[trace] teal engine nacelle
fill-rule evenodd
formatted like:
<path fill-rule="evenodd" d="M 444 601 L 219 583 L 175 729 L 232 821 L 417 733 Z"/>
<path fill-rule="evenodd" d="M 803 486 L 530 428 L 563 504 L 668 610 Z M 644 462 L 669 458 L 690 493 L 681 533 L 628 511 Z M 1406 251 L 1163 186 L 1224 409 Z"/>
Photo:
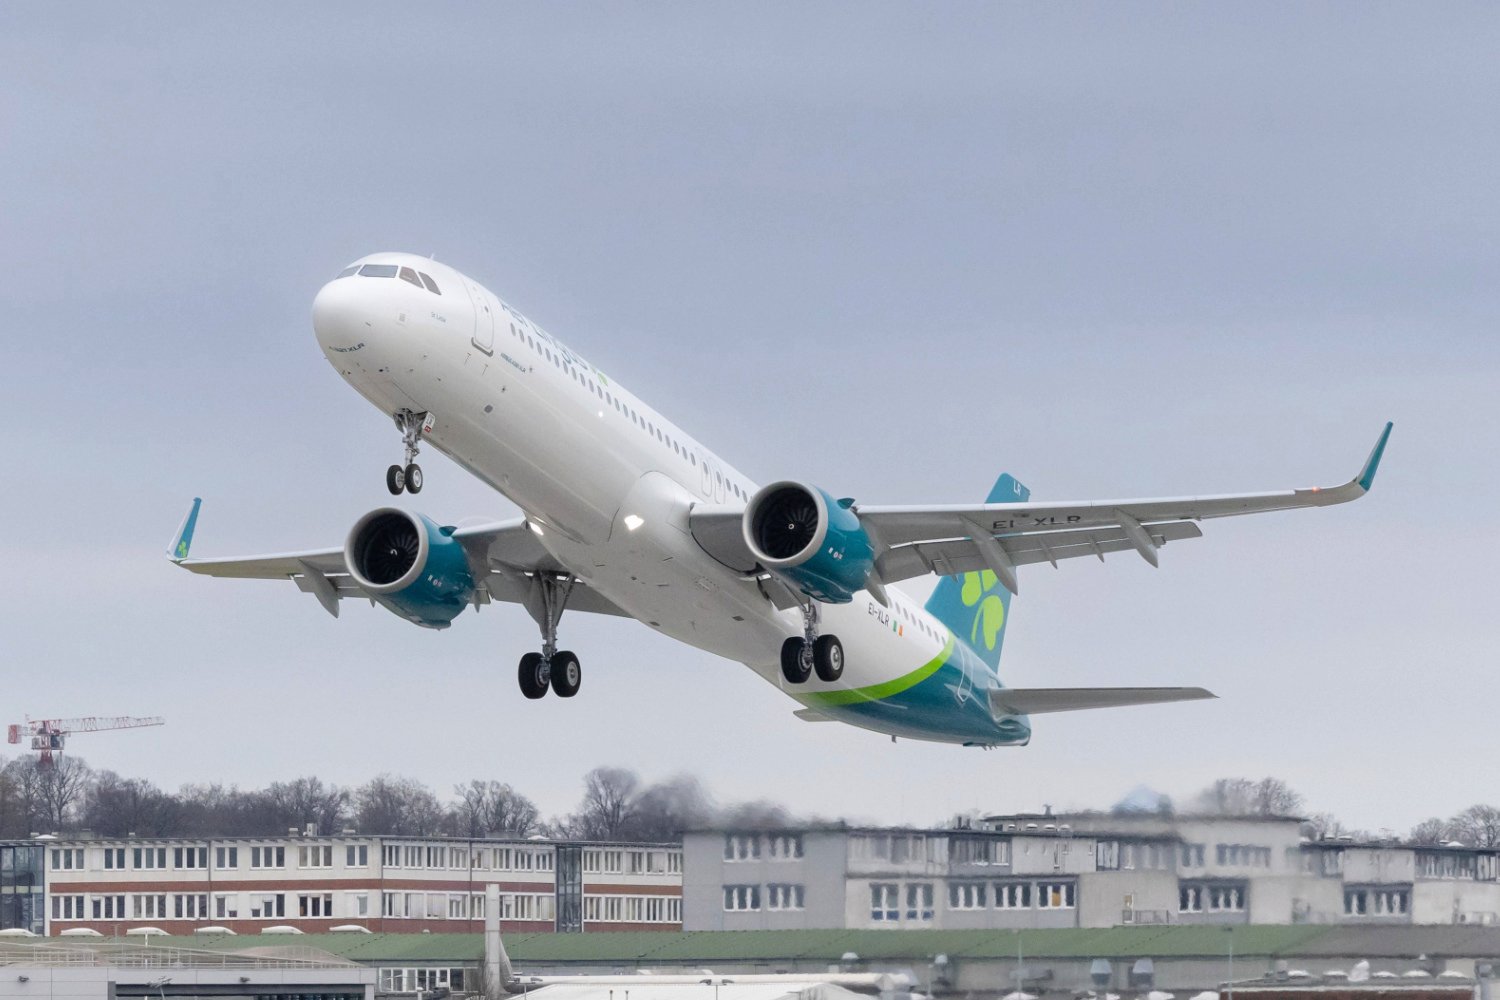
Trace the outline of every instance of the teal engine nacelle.
<path fill-rule="evenodd" d="M 380 508 L 362 517 L 350 532 L 344 548 L 345 563 L 353 579 L 375 601 L 403 618 L 425 627 L 445 629 L 473 598 L 475 583 L 463 545 L 452 537 L 454 527 L 441 527 L 425 516 L 391 508 Z"/>
<path fill-rule="evenodd" d="M 853 500 L 837 500 L 818 488 L 798 482 L 784 481 L 765 486 L 752 497 L 744 515 L 743 530 L 745 542 L 763 567 L 794 588 L 822 603 L 847 603 L 867 585 L 874 566 L 873 545 L 852 508 Z"/>

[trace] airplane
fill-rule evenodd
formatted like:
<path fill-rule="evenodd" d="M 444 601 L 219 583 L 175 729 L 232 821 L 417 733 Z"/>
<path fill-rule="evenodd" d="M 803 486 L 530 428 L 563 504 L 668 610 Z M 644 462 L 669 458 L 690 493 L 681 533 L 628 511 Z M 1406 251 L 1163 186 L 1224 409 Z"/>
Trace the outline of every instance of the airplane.
<path fill-rule="evenodd" d="M 575 697 L 583 680 L 578 656 L 559 646 L 559 622 L 566 610 L 632 618 L 683 643 L 743 663 L 797 701 L 802 720 L 843 722 L 895 737 L 990 748 L 1028 744 L 1033 714 L 1213 698 L 1201 687 L 1007 688 L 997 676 L 1001 649 L 1021 566 L 1132 551 L 1156 567 L 1161 546 L 1202 535 L 1197 522 L 1219 517 L 1340 504 L 1369 491 L 1393 426 L 1388 422 L 1356 478 L 1336 487 L 1205 497 L 1042 502 L 1011 475 L 1001 475 L 983 503 L 910 506 L 866 504 L 801 481 L 779 480 L 760 486 L 527 316 L 463 273 L 426 257 L 386 251 L 356 260 L 320 289 L 312 305 L 312 328 L 325 357 L 345 381 L 396 424 L 405 458 L 387 469 L 386 486 L 393 495 L 421 492 L 420 448 L 429 444 L 519 507 L 520 518 L 456 527 L 410 510 L 384 506 L 358 518 L 341 546 L 269 555 L 210 559 L 189 556 L 202 499 L 194 499 L 168 554 L 185 570 L 216 577 L 291 580 L 336 618 L 344 598 L 364 598 L 419 626 L 442 630 L 467 608 L 498 602 L 521 604 L 540 627 L 541 645 L 520 658 L 517 681 L 525 698 Z M 929 573 L 942 577 L 924 606 L 893 585 Z"/>

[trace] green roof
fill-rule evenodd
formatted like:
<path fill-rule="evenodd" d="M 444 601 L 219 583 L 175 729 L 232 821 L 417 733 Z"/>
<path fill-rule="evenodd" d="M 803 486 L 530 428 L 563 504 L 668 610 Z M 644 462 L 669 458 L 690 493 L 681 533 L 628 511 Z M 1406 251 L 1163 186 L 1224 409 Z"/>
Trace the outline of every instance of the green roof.
<path fill-rule="evenodd" d="M 649 967 L 653 964 L 735 962 L 837 962 L 847 951 L 876 962 L 924 960 L 942 952 L 951 958 L 1002 959 L 1015 957 L 1018 947 L 1026 958 L 1108 958 L 1217 956 L 1226 953 L 1232 936 L 1223 926 L 1176 926 L 1085 929 L 972 930 L 836 930 L 542 933 L 505 935 L 505 947 L 516 965 L 567 963 Z M 342 934 L 203 936 L 156 939 L 167 945 L 204 949 L 280 946 L 312 947 L 358 962 L 478 962 L 483 954 L 481 934 Z M 1341 928 L 1326 926 L 1247 925 L 1232 928 L 1235 955 L 1268 957 L 1317 952 L 1314 940 Z"/>

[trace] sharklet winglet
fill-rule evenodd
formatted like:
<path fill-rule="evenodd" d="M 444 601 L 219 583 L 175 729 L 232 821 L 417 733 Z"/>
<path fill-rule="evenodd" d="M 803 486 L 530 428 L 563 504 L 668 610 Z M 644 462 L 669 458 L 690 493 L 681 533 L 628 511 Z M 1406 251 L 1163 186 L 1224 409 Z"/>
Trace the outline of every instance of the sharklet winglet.
<path fill-rule="evenodd" d="M 1375 476 L 1393 427 L 1393 422 L 1388 421 L 1385 426 L 1373 449 L 1355 481 L 1361 489 L 1367 492 L 1371 489 Z"/>
<path fill-rule="evenodd" d="M 188 557 L 197 520 L 202 501 L 201 498 L 195 497 L 176 534 L 168 551 L 169 558 L 176 563 L 180 563 Z"/>

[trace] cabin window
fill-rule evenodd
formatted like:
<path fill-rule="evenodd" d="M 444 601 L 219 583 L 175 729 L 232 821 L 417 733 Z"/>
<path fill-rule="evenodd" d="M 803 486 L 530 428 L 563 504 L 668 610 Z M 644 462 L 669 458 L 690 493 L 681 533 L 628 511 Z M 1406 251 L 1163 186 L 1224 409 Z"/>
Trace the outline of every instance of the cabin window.
<path fill-rule="evenodd" d="M 344 269 L 338 273 L 335 280 L 355 274 L 359 269 L 359 265 L 354 265 Z"/>
<path fill-rule="evenodd" d="M 366 264 L 361 267 L 358 273 L 362 276 L 381 278 L 391 278 L 397 275 L 398 265 Z"/>
<path fill-rule="evenodd" d="M 414 270 L 408 267 L 401 267 L 399 270 L 399 277 L 403 280 L 419 288 L 423 287 Z"/>
<path fill-rule="evenodd" d="M 434 280 L 430 276 L 423 272 L 417 272 L 423 284 L 430 291 L 435 294 L 441 295 L 440 289 Z"/>

